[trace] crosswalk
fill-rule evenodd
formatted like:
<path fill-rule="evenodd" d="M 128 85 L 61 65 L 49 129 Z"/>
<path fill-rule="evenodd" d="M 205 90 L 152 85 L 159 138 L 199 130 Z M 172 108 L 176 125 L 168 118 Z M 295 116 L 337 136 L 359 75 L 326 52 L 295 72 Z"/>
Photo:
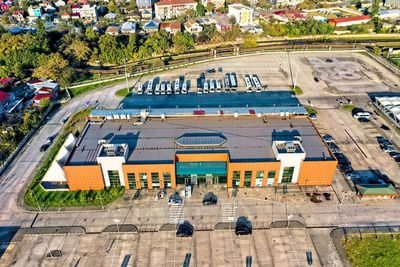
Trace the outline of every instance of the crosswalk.
<path fill-rule="evenodd" d="M 169 208 L 169 215 L 170 223 L 174 224 L 178 224 L 183 222 L 184 220 L 184 205 L 170 205 Z"/>
<path fill-rule="evenodd" d="M 235 200 L 231 202 L 221 203 L 221 218 L 222 222 L 235 222 L 237 218 L 237 201 Z"/>

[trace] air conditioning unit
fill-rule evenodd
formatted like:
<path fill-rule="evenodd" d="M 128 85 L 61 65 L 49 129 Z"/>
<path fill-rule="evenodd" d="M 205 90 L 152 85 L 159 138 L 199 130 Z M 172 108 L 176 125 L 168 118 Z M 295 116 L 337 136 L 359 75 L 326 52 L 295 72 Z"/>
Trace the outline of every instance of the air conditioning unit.
<path fill-rule="evenodd" d="M 288 153 L 292 153 L 296 152 L 296 147 L 294 143 L 292 142 L 288 142 L 284 145 L 286 146 L 286 150 Z"/>
<path fill-rule="evenodd" d="M 99 140 L 98 141 L 98 145 L 102 145 L 106 143 L 106 140 L 105 139 L 101 139 Z"/>

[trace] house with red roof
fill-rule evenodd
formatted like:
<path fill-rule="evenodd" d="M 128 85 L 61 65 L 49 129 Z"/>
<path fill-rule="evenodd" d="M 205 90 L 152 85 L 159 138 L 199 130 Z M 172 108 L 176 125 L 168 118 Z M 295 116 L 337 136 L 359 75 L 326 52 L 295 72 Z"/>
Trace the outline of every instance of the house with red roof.
<path fill-rule="evenodd" d="M 306 15 L 300 10 L 296 9 L 289 9 L 287 10 L 280 10 L 273 12 L 273 17 L 279 21 L 283 22 L 287 22 L 295 20 L 304 20 L 306 19 Z"/>
<path fill-rule="evenodd" d="M 14 19 L 18 22 L 24 22 L 25 20 L 26 14 L 24 10 L 16 10 L 11 14 L 13 15 L 11 15 L 13 19 Z"/>
<path fill-rule="evenodd" d="M 156 18 L 161 19 L 168 19 L 175 18 L 182 14 L 188 10 L 196 10 L 197 2 L 193 0 L 162 0 L 158 2 L 157 1 L 154 5 L 155 9 L 155 14 Z"/>
<path fill-rule="evenodd" d="M 160 30 L 164 30 L 170 34 L 174 34 L 173 35 L 182 30 L 182 26 L 181 22 L 180 22 L 174 21 L 176 22 L 161 22 L 160 25 Z"/>
<path fill-rule="evenodd" d="M 3 107 L 7 105 L 10 97 L 9 98 L 9 94 L 5 92 L 1 91 L 0 92 L 0 106 Z"/>
<path fill-rule="evenodd" d="M 13 83 L 14 79 L 15 78 L 8 77 L 4 77 L 6 78 L 1 78 L 0 81 L 0 85 L 1 87 L 5 87 L 11 85 Z"/>
<path fill-rule="evenodd" d="M 46 94 L 38 94 L 34 96 L 32 100 L 33 100 L 36 105 L 39 105 L 42 100 L 45 99 L 55 100 L 56 96 L 56 94 L 52 93 L 48 93 Z"/>
<path fill-rule="evenodd" d="M 0 5 L 0 10 L 3 12 L 5 12 L 9 11 L 10 7 L 9 5 L 2 3 Z"/>
<path fill-rule="evenodd" d="M 359 15 L 361 16 L 357 16 L 342 18 L 337 18 L 328 20 L 328 22 L 334 26 L 335 27 L 345 27 L 358 24 L 362 24 L 367 23 L 371 20 L 370 16 L 364 15 Z"/>

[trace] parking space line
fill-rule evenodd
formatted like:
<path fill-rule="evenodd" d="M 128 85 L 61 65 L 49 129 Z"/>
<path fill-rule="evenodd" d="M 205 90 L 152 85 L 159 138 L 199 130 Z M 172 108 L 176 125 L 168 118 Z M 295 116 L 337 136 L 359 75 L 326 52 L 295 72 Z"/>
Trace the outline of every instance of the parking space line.
<path fill-rule="evenodd" d="M 353 142 L 365 157 L 366 158 L 368 158 L 366 154 L 365 153 L 357 143 L 354 139 L 345 128 L 344 130 L 349 137 L 350 137 Z"/>

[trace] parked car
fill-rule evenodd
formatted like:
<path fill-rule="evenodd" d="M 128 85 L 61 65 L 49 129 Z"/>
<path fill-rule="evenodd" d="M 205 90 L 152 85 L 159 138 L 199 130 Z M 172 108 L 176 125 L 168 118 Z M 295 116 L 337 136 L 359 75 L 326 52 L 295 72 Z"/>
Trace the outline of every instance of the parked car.
<path fill-rule="evenodd" d="M 365 117 L 361 117 L 357 119 L 359 120 L 358 121 L 363 124 L 365 123 L 369 123 L 371 121 L 367 118 Z"/>
<path fill-rule="evenodd" d="M 239 216 L 237 220 L 235 230 L 236 235 L 247 235 L 252 234 L 252 224 L 247 217 L 243 216 Z"/>
<path fill-rule="evenodd" d="M 316 120 L 318 116 L 316 115 L 318 114 L 312 113 L 314 114 L 310 114 L 308 117 L 312 120 Z"/>
<path fill-rule="evenodd" d="M 192 236 L 194 231 L 194 227 L 190 224 L 190 222 L 186 220 L 186 221 L 182 222 L 184 223 L 179 224 L 176 234 L 177 237 L 190 237 Z"/>
<path fill-rule="evenodd" d="M 218 70 L 219 73 L 222 73 L 223 72 L 223 68 L 221 67 L 219 67 Z"/>
<path fill-rule="evenodd" d="M 40 148 L 40 152 L 44 152 L 45 151 L 50 147 L 50 143 L 47 143 L 43 144 Z"/>
<path fill-rule="evenodd" d="M 168 203 L 171 204 L 182 204 L 182 199 L 178 192 L 176 191 L 170 196 L 169 201 Z"/>
<path fill-rule="evenodd" d="M 382 123 L 380 128 L 387 131 L 391 129 L 390 128 L 384 124 L 383 125 Z"/>
<path fill-rule="evenodd" d="M 345 177 L 350 180 L 357 179 L 361 178 L 359 177 L 361 176 L 357 173 L 353 172 L 349 172 L 345 174 Z"/>
<path fill-rule="evenodd" d="M 333 153 L 341 153 L 341 150 L 335 143 L 331 142 L 332 143 L 328 143 L 328 146 Z"/>
<path fill-rule="evenodd" d="M 341 172 L 345 172 L 345 173 L 354 171 L 351 165 L 339 165 L 339 169 Z"/>
<path fill-rule="evenodd" d="M 338 161 L 339 165 L 350 165 L 351 163 L 349 159 L 342 153 L 334 153 L 335 156 Z"/>
<path fill-rule="evenodd" d="M 397 151 L 393 151 L 395 152 L 389 152 L 389 155 L 393 158 L 399 158 L 400 157 L 400 153 Z"/>
<path fill-rule="evenodd" d="M 204 197 L 202 202 L 204 206 L 205 205 L 216 205 L 218 201 L 218 197 L 212 192 L 207 192 L 209 193 L 206 193 Z"/>
<path fill-rule="evenodd" d="M 331 135 L 327 134 L 326 133 L 323 137 L 323 141 L 326 143 L 333 143 L 334 141 L 333 137 Z"/>
<path fill-rule="evenodd" d="M 382 150 L 387 153 L 393 152 L 397 152 L 396 148 L 395 148 L 392 146 L 386 146 L 386 145 L 382 147 Z"/>
<path fill-rule="evenodd" d="M 314 81 L 317 82 L 319 82 L 319 79 L 316 77 L 314 77 Z"/>

